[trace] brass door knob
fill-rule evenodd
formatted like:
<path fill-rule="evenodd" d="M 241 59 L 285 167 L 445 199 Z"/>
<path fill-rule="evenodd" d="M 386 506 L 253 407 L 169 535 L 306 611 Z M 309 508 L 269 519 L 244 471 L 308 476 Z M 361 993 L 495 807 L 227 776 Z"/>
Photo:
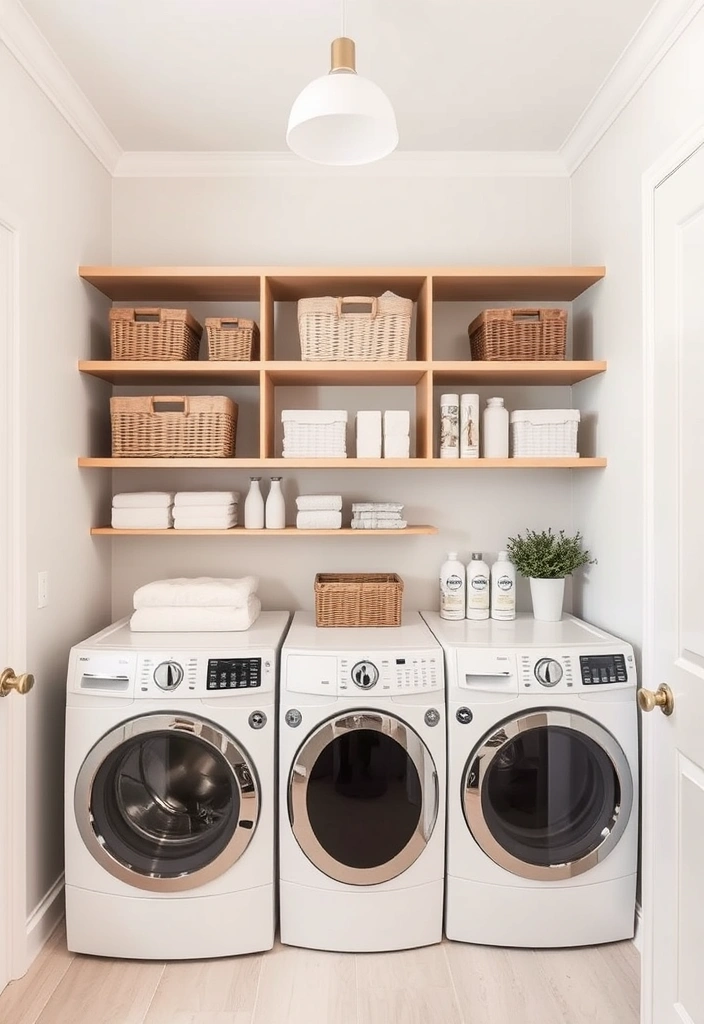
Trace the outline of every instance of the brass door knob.
<path fill-rule="evenodd" d="M 666 716 L 670 716 L 674 710 L 674 696 L 671 689 L 667 684 L 664 683 L 659 686 L 656 692 L 641 688 L 637 692 L 637 698 L 639 706 L 642 712 L 646 713 L 653 711 L 657 706 Z"/>
<path fill-rule="evenodd" d="M 0 697 L 6 697 L 13 691 L 21 695 L 25 695 L 34 687 L 35 680 L 33 675 L 26 673 L 16 675 L 11 668 L 5 668 L 0 674 Z"/>

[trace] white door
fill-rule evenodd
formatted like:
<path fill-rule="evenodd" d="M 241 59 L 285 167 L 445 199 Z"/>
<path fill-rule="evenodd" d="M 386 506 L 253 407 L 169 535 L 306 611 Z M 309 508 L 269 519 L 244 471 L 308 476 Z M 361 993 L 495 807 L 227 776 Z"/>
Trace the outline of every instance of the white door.
<path fill-rule="evenodd" d="M 654 324 L 651 372 L 649 466 L 650 475 L 648 569 L 652 573 L 644 671 L 651 694 L 638 695 L 644 714 L 644 862 L 643 905 L 645 930 L 643 1019 L 654 1024 L 704 1024 L 704 729 L 704 148 L 699 149 L 654 190 Z M 652 705 L 652 692 L 662 683 L 669 685 L 674 703 L 671 715 L 660 713 L 671 709 Z"/>
<path fill-rule="evenodd" d="M 25 643 L 25 585 L 23 516 L 24 494 L 22 457 L 23 428 L 21 420 L 21 373 L 17 305 L 18 250 L 16 233 L 0 219 L 0 992 L 12 977 L 20 976 L 26 968 L 25 843 L 24 781 L 25 777 L 25 706 L 21 693 L 31 681 L 3 670 L 12 668 L 24 673 Z"/>

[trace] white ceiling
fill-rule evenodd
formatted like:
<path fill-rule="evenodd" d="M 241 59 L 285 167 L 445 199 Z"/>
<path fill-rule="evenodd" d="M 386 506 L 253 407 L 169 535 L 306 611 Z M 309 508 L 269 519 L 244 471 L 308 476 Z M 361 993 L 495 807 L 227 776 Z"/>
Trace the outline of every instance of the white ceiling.
<path fill-rule="evenodd" d="M 24 6 L 125 151 L 284 151 L 287 113 L 298 91 L 312 78 L 327 72 L 330 40 L 341 33 L 341 0 L 23 0 Z M 396 108 L 402 149 L 422 151 L 557 150 L 652 7 L 650 0 L 346 0 L 346 30 L 357 42 L 358 71 L 382 85 Z"/>

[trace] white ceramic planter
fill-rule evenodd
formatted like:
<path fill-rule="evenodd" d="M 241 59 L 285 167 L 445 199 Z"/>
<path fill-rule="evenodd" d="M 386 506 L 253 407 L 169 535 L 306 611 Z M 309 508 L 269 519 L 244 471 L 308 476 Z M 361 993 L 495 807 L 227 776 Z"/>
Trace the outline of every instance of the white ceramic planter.
<path fill-rule="evenodd" d="M 565 579 L 552 579 L 530 578 L 530 584 L 534 618 L 540 621 L 556 622 L 560 620 L 562 616 L 565 583 Z"/>

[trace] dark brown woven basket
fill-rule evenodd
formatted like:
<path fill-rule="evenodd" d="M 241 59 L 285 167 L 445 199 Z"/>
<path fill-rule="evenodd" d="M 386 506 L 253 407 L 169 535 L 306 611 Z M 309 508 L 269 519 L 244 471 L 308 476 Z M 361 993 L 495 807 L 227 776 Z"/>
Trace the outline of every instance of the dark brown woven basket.
<path fill-rule="evenodd" d="M 472 359 L 480 361 L 503 360 L 565 360 L 567 312 L 560 309 L 523 308 L 519 309 L 485 309 L 468 327 Z"/>
<path fill-rule="evenodd" d="M 259 328 L 253 320 L 234 317 L 206 318 L 205 323 L 208 345 L 208 356 L 209 360 L 232 361 L 251 361 L 259 358 Z"/>
<path fill-rule="evenodd" d="M 202 327 L 186 309 L 146 308 L 112 308 L 109 313 L 111 336 L 111 354 L 113 360 L 198 360 Z"/>
<path fill-rule="evenodd" d="M 114 457 L 157 458 L 205 458 L 234 457 L 238 410 L 238 405 L 225 396 L 141 396 L 137 397 L 114 397 L 110 400 L 112 432 L 112 453 Z M 157 407 L 165 405 L 183 407 L 161 411 Z"/>
<path fill-rule="evenodd" d="M 396 574 L 388 573 L 321 573 L 316 575 L 314 588 L 315 598 L 316 625 L 320 627 L 390 627 L 401 626 L 404 581 Z"/>

